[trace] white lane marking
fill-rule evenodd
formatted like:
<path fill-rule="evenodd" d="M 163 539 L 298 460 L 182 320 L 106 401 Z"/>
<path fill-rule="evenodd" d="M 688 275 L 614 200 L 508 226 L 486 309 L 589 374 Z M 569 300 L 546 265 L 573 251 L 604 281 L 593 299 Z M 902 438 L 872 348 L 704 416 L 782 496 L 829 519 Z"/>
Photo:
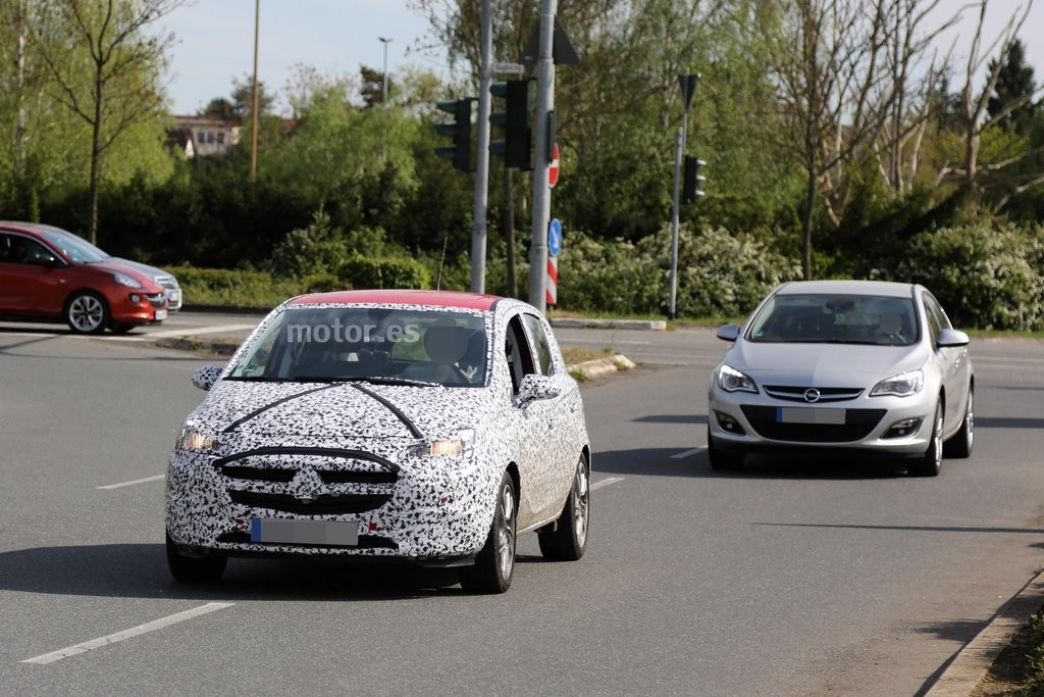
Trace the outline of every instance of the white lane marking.
<path fill-rule="evenodd" d="M 588 344 L 617 345 L 651 345 L 651 341 L 629 340 L 611 340 L 599 339 L 579 338 L 567 339 L 563 338 L 561 343 L 565 345 L 580 343 Z"/>
<path fill-rule="evenodd" d="M 217 326 L 195 328 L 173 329 L 155 332 L 149 332 L 141 337 L 144 339 L 164 338 L 182 336 L 192 336 L 253 329 L 258 325 L 254 324 L 230 324 Z"/>
<path fill-rule="evenodd" d="M 120 488 L 150 482 L 161 480 L 165 478 L 165 474 L 154 475 L 154 476 L 107 485 L 95 487 L 99 490 L 108 490 Z"/>
<path fill-rule="evenodd" d="M 700 446 L 695 448 L 680 452 L 670 456 L 672 460 L 673 459 L 683 459 L 699 453 L 706 450 L 706 446 Z"/>
<path fill-rule="evenodd" d="M 21 661 L 23 663 L 42 664 L 49 664 L 59 660 L 144 634 L 206 614 L 233 606 L 235 603 L 212 602 L 192 609 L 177 613 L 140 625 L 95 639 L 76 644 L 72 646 Z"/>
<path fill-rule="evenodd" d="M 594 490 L 617 483 L 623 481 L 624 477 L 609 477 L 590 484 L 590 490 Z"/>

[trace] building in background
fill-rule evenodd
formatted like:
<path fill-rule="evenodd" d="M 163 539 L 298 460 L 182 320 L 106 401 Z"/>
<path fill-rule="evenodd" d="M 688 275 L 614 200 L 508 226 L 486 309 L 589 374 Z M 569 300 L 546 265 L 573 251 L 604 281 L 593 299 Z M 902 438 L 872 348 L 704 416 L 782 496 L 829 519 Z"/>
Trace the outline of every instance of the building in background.
<path fill-rule="evenodd" d="M 184 150 L 186 157 L 224 155 L 228 150 L 239 142 L 241 127 L 236 123 L 205 116 L 174 115 L 175 127 L 168 132 L 168 143 L 175 147 Z"/>

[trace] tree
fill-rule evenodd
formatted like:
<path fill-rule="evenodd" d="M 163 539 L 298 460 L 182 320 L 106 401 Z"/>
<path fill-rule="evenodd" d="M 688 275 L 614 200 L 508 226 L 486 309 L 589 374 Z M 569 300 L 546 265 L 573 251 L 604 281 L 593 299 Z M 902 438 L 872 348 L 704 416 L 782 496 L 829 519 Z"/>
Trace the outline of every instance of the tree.
<path fill-rule="evenodd" d="M 991 60 L 988 66 L 988 73 L 997 72 L 997 81 L 992 95 L 987 102 L 987 114 L 992 119 L 996 118 L 1000 127 L 1026 135 L 1031 127 L 1036 105 L 1031 101 L 1036 92 L 1033 67 L 1025 64 L 1025 47 L 1021 40 L 1015 39 L 1008 49 L 1005 62 L 1002 66 L 997 59 Z M 1024 108 L 1012 110 L 1008 107 L 1018 104 L 1025 104 Z"/>
<path fill-rule="evenodd" d="M 157 117 L 163 108 L 163 97 L 159 88 L 159 76 L 164 65 L 166 52 L 174 40 L 172 35 L 156 37 L 145 34 L 146 27 L 183 4 L 184 0 L 46 0 L 45 9 L 57 17 L 64 32 L 49 36 L 38 34 L 36 38 L 40 55 L 56 85 L 54 97 L 91 128 L 90 154 L 88 234 L 92 242 L 97 240 L 99 190 L 105 153 L 135 124 Z M 80 79 L 82 64 L 69 59 L 83 54 L 90 79 L 87 85 Z"/>
<path fill-rule="evenodd" d="M 213 118 L 226 122 L 238 122 L 239 118 L 236 113 L 236 108 L 232 101 L 224 97 L 212 98 L 203 109 L 199 113 L 199 115 Z"/>
<path fill-rule="evenodd" d="M 367 108 L 382 104 L 384 100 L 383 95 L 383 87 L 385 76 L 382 72 L 365 65 L 360 65 L 360 70 L 361 86 L 359 92 Z M 392 85 L 389 82 L 389 91 Z"/>

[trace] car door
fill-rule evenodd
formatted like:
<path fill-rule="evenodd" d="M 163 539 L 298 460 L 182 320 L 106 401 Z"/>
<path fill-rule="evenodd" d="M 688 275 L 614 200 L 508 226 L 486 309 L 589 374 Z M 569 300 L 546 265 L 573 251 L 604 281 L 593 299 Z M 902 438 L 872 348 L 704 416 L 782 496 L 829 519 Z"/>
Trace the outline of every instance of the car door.
<path fill-rule="evenodd" d="M 64 263 L 50 250 L 38 242 L 24 235 L 0 232 L 0 312 L 11 314 L 44 315 L 60 315 L 65 290 Z"/>
<path fill-rule="evenodd" d="M 560 391 L 558 396 L 548 400 L 544 406 L 548 410 L 551 430 L 546 444 L 548 461 L 554 463 L 554 469 L 549 475 L 548 487 L 558 493 L 553 502 L 559 502 L 564 499 L 573 480 L 579 452 L 578 443 L 580 439 L 578 431 L 580 400 L 579 389 L 575 381 L 567 374 L 556 345 L 550 338 L 550 329 L 545 320 L 535 314 L 526 312 L 522 316 L 533 347 L 537 371 L 555 381 Z"/>
<path fill-rule="evenodd" d="M 942 348 L 938 346 L 939 335 L 944 327 L 942 314 L 935 300 L 927 291 L 922 294 L 922 304 L 926 319 L 933 353 L 932 358 L 941 380 L 942 386 L 946 396 L 946 406 L 944 416 L 944 434 L 950 433 L 955 413 L 959 413 L 961 407 L 963 403 L 958 392 L 957 381 L 959 354 L 958 349 L 950 348 Z"/>
<path fill-rule="evenodd" d="M 969 382 L 968 370 L 970 365 L 968 358 L 968 347 L 935 348 L 940 358 L 940 369 L 943 373 L 944 387 L 947 397 L 944 431 L 948 434 L 958 427 L 964 415 Z M 933 316 L 940 329 L 953 329 L 952 324 L 934 296 L 927 292 L 925 295 L 926 307 Z"/>

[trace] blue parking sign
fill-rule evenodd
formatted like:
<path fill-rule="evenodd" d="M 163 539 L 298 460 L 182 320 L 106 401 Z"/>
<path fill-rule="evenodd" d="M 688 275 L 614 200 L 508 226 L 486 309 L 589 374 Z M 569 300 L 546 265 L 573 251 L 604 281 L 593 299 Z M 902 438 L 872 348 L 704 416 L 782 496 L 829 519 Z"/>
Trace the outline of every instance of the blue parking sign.
<path fill-rule="evenodd" d="M 547 243 L 549 256 L 554 257 L 560 254 L 562 242 L 562 226 L 559 219 L 552 219 L 549 226 Z"/>

